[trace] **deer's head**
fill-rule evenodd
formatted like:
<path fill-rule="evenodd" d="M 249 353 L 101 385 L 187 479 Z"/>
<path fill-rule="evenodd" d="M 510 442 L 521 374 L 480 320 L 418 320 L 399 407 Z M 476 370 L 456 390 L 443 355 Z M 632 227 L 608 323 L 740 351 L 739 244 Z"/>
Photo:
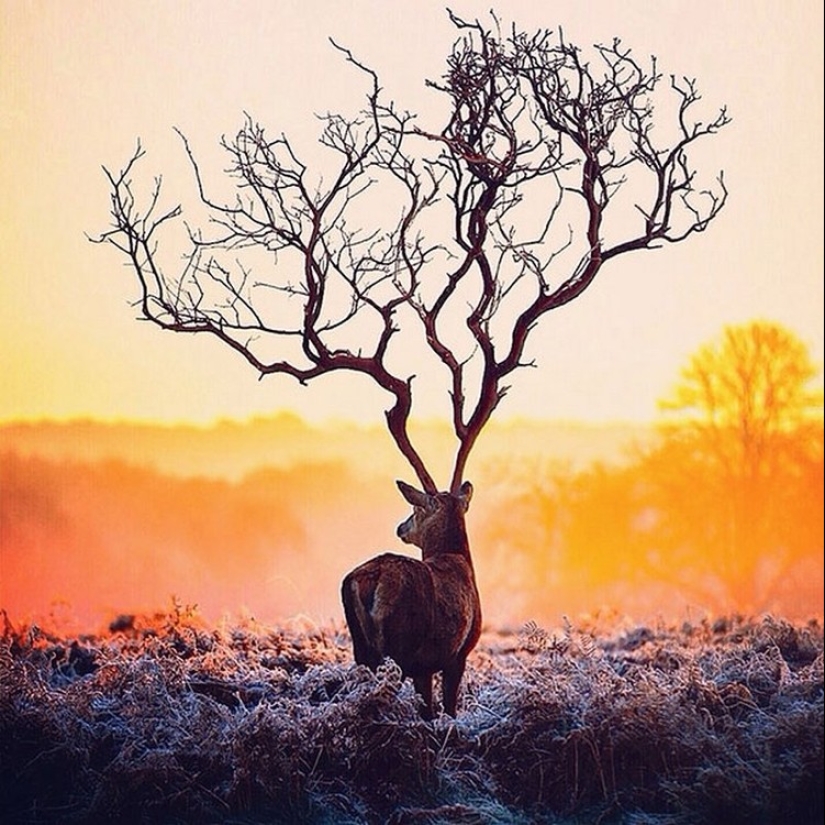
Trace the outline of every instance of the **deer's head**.
<path fill-rule="evenodd" d="M 445 492 L 429 493 L 423 492 L 402 481 L 397 481 L 398 487 L 404 497 L 413 507 L 413 513 L 397 527 L 397 534 L 401 540 L 421 548 L 424 559 L 442 553 L 454 553 L 469 554 L 464 518 L 473 492 L 471 482 L 465 481 L 456 494 Z"/>

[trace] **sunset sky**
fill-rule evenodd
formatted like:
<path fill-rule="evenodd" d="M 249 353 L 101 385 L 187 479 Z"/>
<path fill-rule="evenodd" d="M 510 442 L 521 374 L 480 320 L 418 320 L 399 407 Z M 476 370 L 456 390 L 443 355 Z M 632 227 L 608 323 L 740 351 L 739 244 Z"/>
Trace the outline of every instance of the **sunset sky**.
<path fill-rule="evenodd" d="M 0 355 L 2 370 L 0 419 L 84 416 L 201 422 L 292 409 L 308 417 L 379 420 L 385 400 L 362 385 L 329 379 L 305 389 L 283 377 L 261 381 L 236 355 L 203 337 L 177 337 L 135 320 L 136 284 L 114 251 L 85 239 L 107 228 L 108 192 L 101 165 L 116 169 L 129 158 L 139 136 L 147 154 L 138 171 L 147 179 L 163 173 L 168 200 L 192 192 L 193 181 L 173 126 L 186 133 L 207 175 L 218 177 L 225 161 L 215 149 L 222 134 L 234 134 L 247 111 L 272 131 L 289 133 L 311 163 L 319 127 L 313 112 L 358 107 L 364 82 L 327 42 L 332 36 L 377 70 L 387 94 L 425 119 L 436 95 L 423 84 L 439 76 L 455 33 L 440 2 L 285 0 L 258 2 L 76 2 L 0 0 Z M 655 52 L 662 72 L 697 77 L 706 120 L 726 103 L 734 123 L 703 145 L 699 165 L 709 184 L 722 168 L 731 194 L 727 208 L 708 231 L 682 244 L 613 261 L 581 299 L 546 317 L 532 347 L 540 369 L 522 371 L 499 414 L 602 421 L 651 419 L 687 357 L 726 325 L 760 317 L 784 323 L 808 345 L 818 365 L 823 361 L 823 9 L 809 0 L 731 2 L 530 2 L 507 0 L 499 12 L 525 29 L 562 27 L 567 40 L 585 47 L 618 36 L 641 58 Z M 452 8 L 464 18 L 485 17 L 491 3 L 457 0 Z M 423 399 L 420 415 L 445 413 L 433 400 Z"/>

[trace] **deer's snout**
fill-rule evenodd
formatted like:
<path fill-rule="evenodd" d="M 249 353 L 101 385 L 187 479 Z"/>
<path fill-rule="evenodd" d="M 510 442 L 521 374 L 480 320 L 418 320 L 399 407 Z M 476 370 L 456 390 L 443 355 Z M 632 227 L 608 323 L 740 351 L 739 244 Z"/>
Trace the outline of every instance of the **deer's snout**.
<path fill-rule="evenodd" d="M 410 539 L 410 534 L 413 528 L 413 519 L 410 517 L 398 525 L 396 532 L 398 537 L 404 542 L 409 543 Z"/>

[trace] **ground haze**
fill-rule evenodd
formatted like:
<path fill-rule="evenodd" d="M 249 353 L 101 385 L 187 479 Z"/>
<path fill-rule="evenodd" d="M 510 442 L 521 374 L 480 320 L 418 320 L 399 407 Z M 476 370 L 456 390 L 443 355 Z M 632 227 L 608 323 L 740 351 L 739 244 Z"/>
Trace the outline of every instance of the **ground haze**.
<path fill-rule="evenodd" d="M 410 475 L 384 431 L 345 424 L 313 426 L 290 414 L 242 423 L 227 421 L 208 427 L 146 425 L 87 421 L 10 423 L 0 427 L 0 606 L 19 619 L 60 618 L 81 631 L 105 626 L 116 614 L 166 610 L 174 597 L 215 622 L 226 614 L 249 615 L 271 623 L 301 614 L 321 624 L 343 618 L 337 593 L 346 571 L 382 551 L 409 552 L 394 534 L 408 510 L 393 481 Z M 697 551 L 680 545 L 677 566 L 668 559 L 647 490 L 654 479 L 638 462 L 639 451 L 656 437 L 651 429 L 621 425 L 599 427 L 518 421 L 492 424 L 482 436 L 468 474 L 476 490 L 468 528 L 486 620 L 493 626 L 519 626 L 530 619 L 555 625 L 565 617 L 601 611 L 637 617 L 690 618 L 708 613 L 770 611 L 789 618 L 807 618 L 822 611 L 822 472 L 814 463 L 804 494 L 793 497 L 800 514 L 787 513 L 781 538 L 795 548 L 791 557 L 763 553 L 753 588 L 736 590 L 703 536 L 695 536 Z M 449 454 L 448 426 L 432 424 L 418 427 L 425 457 Z M 683 521 L 701 526 L 708 515 L 684 510 Z M 682 507 L 698 500 L 694 495 L 664 505 Z M 731 592 L 751 593 L 736 601 Z"/>

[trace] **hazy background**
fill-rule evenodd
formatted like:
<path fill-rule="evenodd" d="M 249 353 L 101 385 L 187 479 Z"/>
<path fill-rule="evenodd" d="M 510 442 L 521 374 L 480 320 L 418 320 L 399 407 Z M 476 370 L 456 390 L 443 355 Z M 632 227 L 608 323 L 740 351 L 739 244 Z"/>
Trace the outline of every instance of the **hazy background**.
<path fill-rule="evenodd" d="M 395 537 L 395 527 L 410 511 L 391 481 L 410 473 L 382 428 L 348 424 L 317 426 L 286 413 L 269 418 L 207 427 L 88 422 L 7 424 L 0 429 L 0 604 L 14 620 L 33 619 L 88 629 L 102 626 L 119 614 L 171 610 L 173 598 L 182 606 L 195 606 L 210 621 L 247 615 L 271 624 L 297 615 L 318 623 L 342 622 L 339 585 L 347 570 L 380 551 L 413 552 Z M 727 538 L 736 483 L 707 467 L 707 455 L 697 468 L 674 448 L 655 450 L 656 434 L 645 426 L 564 424 L 524 421 L 489 425 L 467 469 L 476 491 L 467 518 L 486 621 L 490 626 L 519 626 L 530 620 L 551 626 L 594 613 L 642 621 L 691 619 L 735 611 L 748 615 L 766 611 L 797 620 L 823 614 L 822 425 L 788 443 L 794 464 L 759 485 L 771 499 L 748 518 L 764 528 L 742 543 Z M 431 423 L 413 431 L 426 454 L 450 454 L 452 444 L 448 425 Z"/>

